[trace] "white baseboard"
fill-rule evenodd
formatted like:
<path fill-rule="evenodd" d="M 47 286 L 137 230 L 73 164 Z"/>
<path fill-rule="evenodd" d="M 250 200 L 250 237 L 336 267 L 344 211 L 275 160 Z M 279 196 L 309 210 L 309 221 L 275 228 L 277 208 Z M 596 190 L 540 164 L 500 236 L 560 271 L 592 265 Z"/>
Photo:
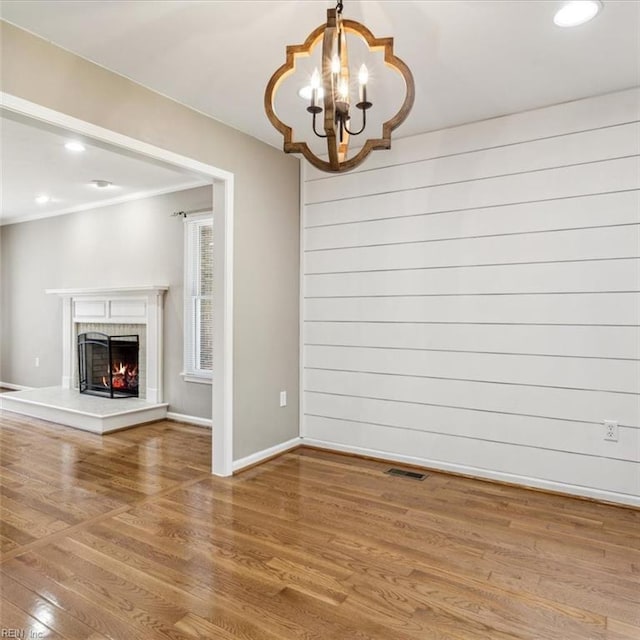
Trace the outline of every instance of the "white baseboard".
<path fill-rule="evenodd" d="M 0 381 L 0 388 L 2 388 L 10 390 L 20 391 L 25 390 L 30 390 L 34 388 L 32 387 L 20 385 L 17 385 L 10 383 Z"/>
<path fill-rule="evenodd" d="M 233 471 L 236 472 L 250 466 L 254 465 L 267 459 L 295 448 L 301 445 L 303 440 L 299 437 L 295 437 L 290 440 L 260 451 L 240 459 L 233 462 Z"/>
<path fill-rule="evenodd" d="M 212 420 L 189 415 L 172 412 L 167 412 L 167 419 L 172 420 L 178 422 L 190 424 L 207 428 L 212 429 Z"/>
<path fill-rule="evenodd" d="M 479 468 L 416 457 L 397 454 L 392 454 L 382 451 L 341 444 L 310 438 L 302 437 L 300 444 L 329 450 L 382 459 L 392 462 L 400 463 L 478 478 L 484 478 L 522 486 L 528 488 L 541 489 L 569 495 L 588 498 L 603 502 L 640 507 L 640 496 L 607 491 L 578 485 L 573 485 Z"/>

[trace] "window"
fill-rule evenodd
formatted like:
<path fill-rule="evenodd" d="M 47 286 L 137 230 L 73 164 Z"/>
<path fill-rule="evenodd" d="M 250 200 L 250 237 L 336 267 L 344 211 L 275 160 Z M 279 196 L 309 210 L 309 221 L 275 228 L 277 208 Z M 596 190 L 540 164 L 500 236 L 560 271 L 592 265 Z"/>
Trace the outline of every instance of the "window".
<path fill-rule="evenodd" d="M 184 285 L 185 299 L 184 333 L 185 337 L 184 372 L 185 380 L 195 382 L 210 382 L 212 377 L 213 359 L 213 219 L 210 213 L 203 216 L 185 218 L 185 281 Z"/>

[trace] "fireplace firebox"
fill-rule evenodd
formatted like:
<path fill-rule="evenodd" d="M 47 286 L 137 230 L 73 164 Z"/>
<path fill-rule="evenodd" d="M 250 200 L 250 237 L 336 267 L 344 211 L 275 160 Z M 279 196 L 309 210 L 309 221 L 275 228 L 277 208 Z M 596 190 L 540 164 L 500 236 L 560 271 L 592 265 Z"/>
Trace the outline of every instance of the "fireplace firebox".
<path fill-rule="evenodd" d="M 138 397 L 139 393 L 138 361 L 139 355 L 139 335 L 129 335 L 111 336 L 97 332 L 87 332 L 78 335 L 78 358 L 79 392 L 113 398 Z"/>

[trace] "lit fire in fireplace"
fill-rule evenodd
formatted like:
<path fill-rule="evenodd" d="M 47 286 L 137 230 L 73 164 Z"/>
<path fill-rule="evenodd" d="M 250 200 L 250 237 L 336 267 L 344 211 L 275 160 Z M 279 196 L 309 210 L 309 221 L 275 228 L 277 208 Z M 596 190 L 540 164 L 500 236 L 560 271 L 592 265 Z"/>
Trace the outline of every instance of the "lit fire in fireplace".
<path fill-rule="evenodd" d="M 111 374 L 112 384 L 114 389 L 124 389 L 129 390 L 138 388 L 138 367 L 120 362 L 117 364 L 114 363 Z M 102 378 L 103 385 L 107 388 L 109 388 L 109 383 L 108 374 Z"/>

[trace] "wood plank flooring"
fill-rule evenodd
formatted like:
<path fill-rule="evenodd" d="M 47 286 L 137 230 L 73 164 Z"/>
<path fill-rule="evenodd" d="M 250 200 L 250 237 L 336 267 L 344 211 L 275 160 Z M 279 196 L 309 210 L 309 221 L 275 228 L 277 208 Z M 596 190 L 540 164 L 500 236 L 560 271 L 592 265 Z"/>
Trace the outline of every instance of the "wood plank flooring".
<path fill-rule="evenodd" d="M 310 449 L 299 449 L 226 480 L 209 475 L 211 431 L 164 421 L 102 437 L 6 413 L 0 426 L 1 488 L 0 544 L 2 552 L 0 634 L 20 630 L 24 637 L 88 640 L 170 639 L 175 640 L 367 640 L 627 640 L 640 637 L 640 512 L 432 472 L 423 482 L 383 474 L 389 465 Z"/>

